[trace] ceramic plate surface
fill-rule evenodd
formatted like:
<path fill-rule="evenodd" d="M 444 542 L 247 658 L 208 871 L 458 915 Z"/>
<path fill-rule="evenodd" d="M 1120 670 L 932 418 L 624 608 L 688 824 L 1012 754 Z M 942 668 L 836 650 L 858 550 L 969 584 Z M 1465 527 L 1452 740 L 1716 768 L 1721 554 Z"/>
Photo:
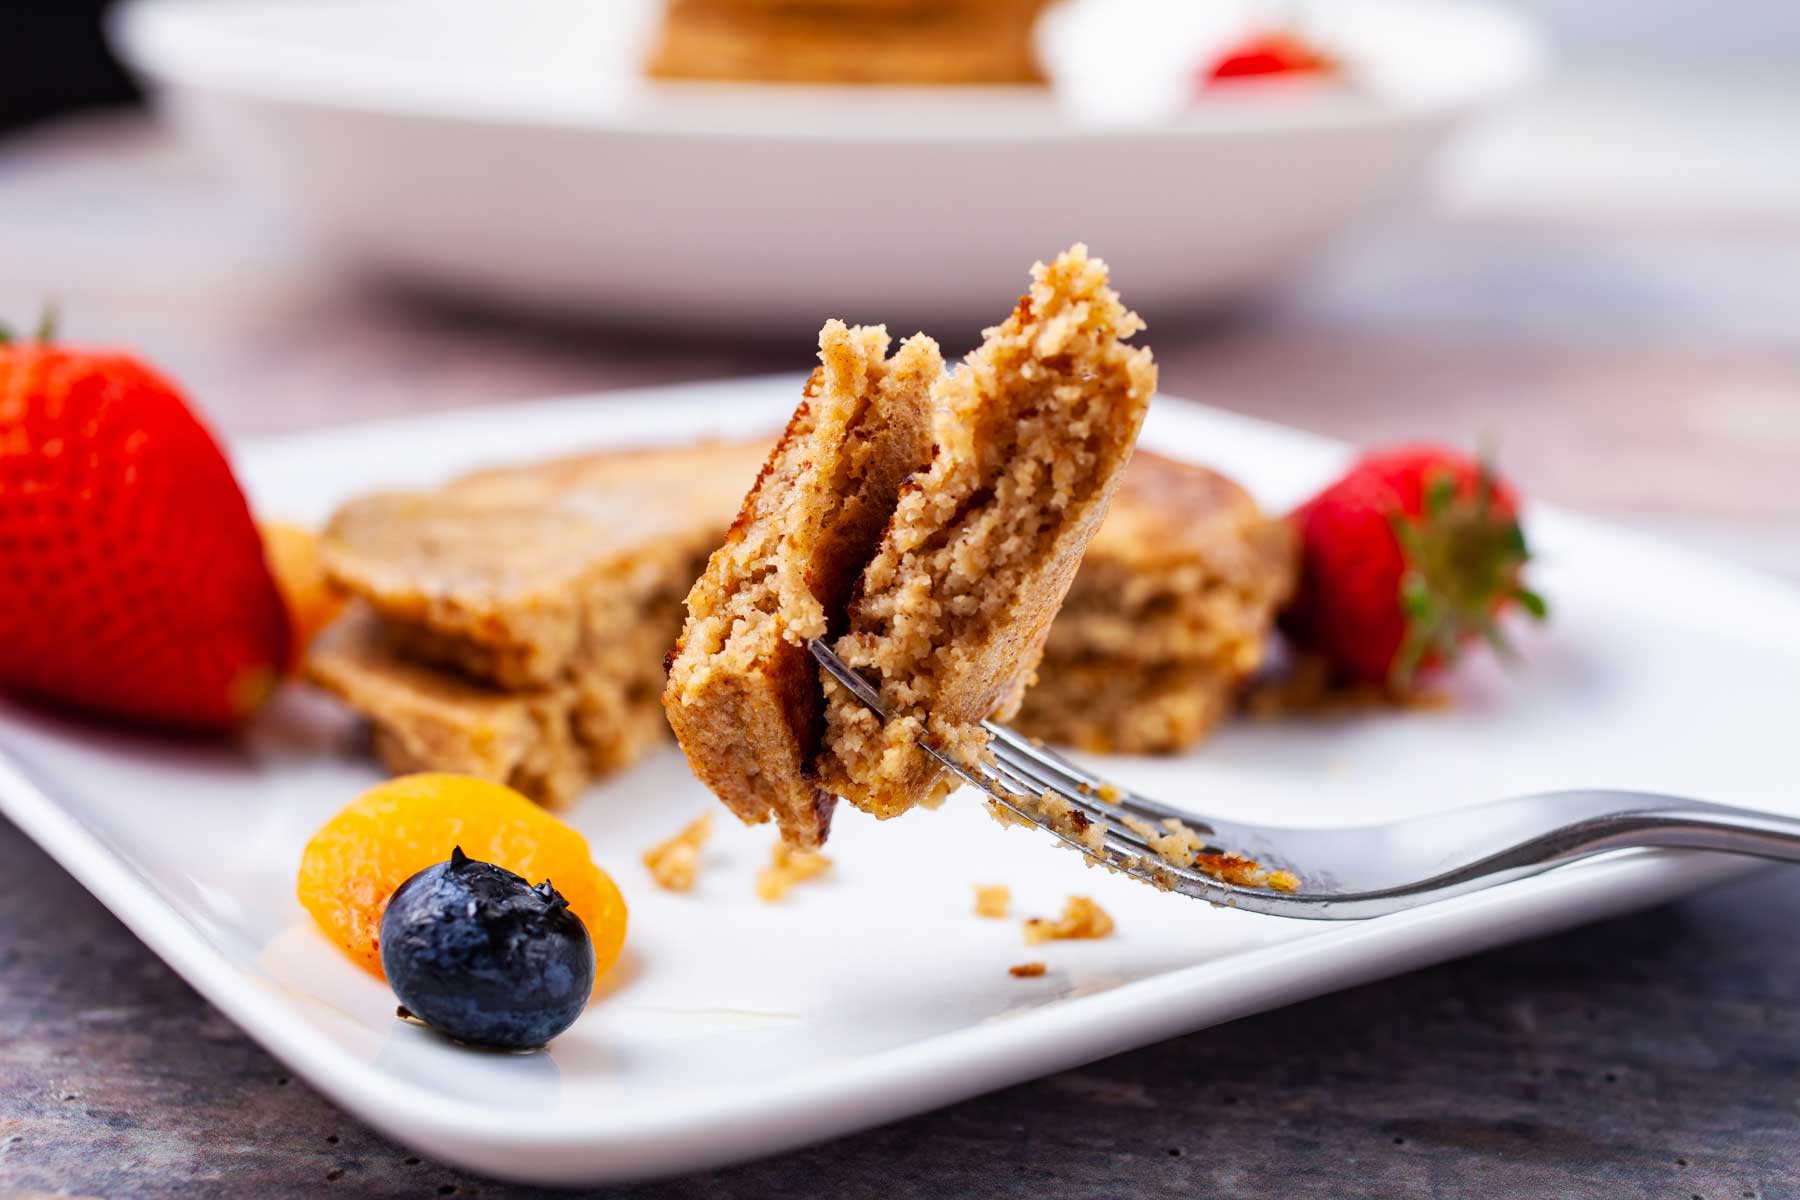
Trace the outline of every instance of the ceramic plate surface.
<path fill-rule="evenodd" d="M 1266 281 L 1372 207 L 1406 190 L 1464 118 L 1516 90 L 1537 71 L 1539 44 L 1520 16 L 1480 0 L 1327 0 L 1281 7 L 1282 20 L 1300 11 L 1355 69 L 1348 86 L 1240 86 L 1195 100 L 1194 69 L 1247 19 L 1245 0 L 1082 0 L 1050 14 L 1042 38 L 1057 88 L 812 88 L 645 83 L 640 70 L 649 23 L 641 0 L 133 0 L 114 21 L 115 44 L 157 88 L 168 112 L 311 226 L 320 244 L 358 268 L 465 295 L 649 325 L 691 319 L 812 334 L 822 312 L 910 328 L 947 317 L 979 322 L 1017 280 L 1018 265 L 1083 237 L 1133 281 L 1133 303 L 1161 314 L 1222 299 Z"/>
<path fill-rule="evenodd" d="M 832 839 L 833 873 L 771 906 L 751 894 L 773 836 L 723 819 L 694 893 L 658 892 L 637 859 L 641 850 L 715 805 L 672 748 L 591 790 L 572 815 L 632 903 L 629 952 L 582 1019 L 545 1054 L 506 1057 L 465 1051 L 394 1019 L 394 997 L 315 932 L 292 895 L 298 855 L 311 830 L 380 774 L 352 750 L 349 723 L 329 701 L 292 689 L 239 746 L 170 742 L 0 705 L 0 806 L 202 993 L 285 1063 L 346 1109 L 422 1152 L 504 1177 L 587 1183 L 690 1170 L 830 1137 L 1212 1023 L 1705 887 L 1747 869 L 1741 862 L 1699 853 L 1624 853 L 1394 918 L 1343 924 L 1293 922 L 1211 907 L 1091 870 L 1043 834 L 996 825 L 969 794 L 881 825 L 845 809 Z M 1791 810 L 1792 700 L 1800 691 L 1800 597 L 1782 586 L 1565 514 L 1537 509 L 1529 515 L 1554 622 L 1519 634 L 1527 665 L 1513 673 L 1482 661 L 1458 676 L 1448 710 L 1233 726 L 1185 758 L 1106 760 L 1114 778 L 1217 815 L 1301 825 L 1365 822 L 1538 789 L 1611 784 Z M 432 483 L 464 468 L 595 446 L 668 442 L 777 428 L 796 400 L 798 378 L 741 381 L 539 403 L 298 436 L 241 448 L 237 460 L 259 512 L 314 521 L 365 488 Z M 1308 493 L 1343 461 L 1337 444 L 1163 397 L 1152 408 L 1145 444 L 1227 470 L 1277 509 Z M 1053 914 L 1071 892 L 1094 895 L 1118 920 L 1112 939 L 1024 948 L 1017 923 L 973 916 L 972 884 L 1009 883 L 1018 915 Z M 1050 965 L 1045 978 L 1013 979 L 1006 967 L 1035 957 Z"/>

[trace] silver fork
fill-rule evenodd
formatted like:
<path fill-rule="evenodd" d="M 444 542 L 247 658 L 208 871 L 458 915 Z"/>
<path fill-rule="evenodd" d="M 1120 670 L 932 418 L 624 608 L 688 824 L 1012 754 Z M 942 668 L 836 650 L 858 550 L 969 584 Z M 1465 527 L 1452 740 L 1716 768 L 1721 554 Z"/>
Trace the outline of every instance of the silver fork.
<path fill-rule="evenodd" d="M 1014 816 L 1044 830 L 1095 861 L 1151 885 L 1221 905 L 1278 916 L 1320 920 L 1365 919 L 1405 910 L 1545 871 L 1585 857 L 1630 848 L 1669 847 L 1716 851 L 1800 863 L 1800 820 L 1775 814 L 1664 795 L 1612 790 L 1572 790 L 1529 795 L 1382 824 L 1333 828 L 1290 828 L 1221 820 L 1176 808 L 1117 786 L 1010 729 L 987 721 L 991 755 L 970 767 L 922 741 L 919 747 Z M 1171 820 L 1179 822 L 1209 842 L 1202 852 L 1238 855 L 1299 878 L 1294 891 L 1238 884 L 1158 856 L 1140 830 Z M 813 640 L 808 647 L 820 665 L 885 722 L 890 716 L 875 689 L 822 643 Z M 1077 815 L 1062 823 L 1045 815 L 1036 797 L 1061 796 Z M 1079 835 L 1093 824 L 1104 832 L 1103 846 L 1094 848 Z"/>

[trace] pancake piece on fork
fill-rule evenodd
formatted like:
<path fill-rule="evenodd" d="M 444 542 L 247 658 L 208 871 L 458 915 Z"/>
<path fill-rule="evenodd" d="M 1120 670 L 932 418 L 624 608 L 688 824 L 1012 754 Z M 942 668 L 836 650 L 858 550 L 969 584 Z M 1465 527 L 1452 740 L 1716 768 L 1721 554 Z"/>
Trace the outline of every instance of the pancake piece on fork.
<path fill-rule="evenodd" d="M 809 380 L 798 407 L 726 538 L 689 594 L 687 623 L 671 657 L 663 704 L 670 723 L 697 776 L 747 824 L 776 820 L 787 842 L 816 847 L 826 838 L 835 799 L 812 776 L 825 720 L 817 671 L 804 642 L 840 632 L 853 586 L 877 547 L 905 480 L 924 465 L 931 453 L 929 410 L 931 387 L 944 376 L 937 344 L 920 334 L 908 340 L 889 359 L 887 331 L 830 321 L 820 333 L 820 366 Z"/>
<path fill-rule="evenodd" d="M 950 755 L 970 760 L 985 749 L 984 718 L 1010 719 L 1031 680 L 1051 625 L 1126 466 L 1157 382 L 1151 353 L 1122 341 L 1144 326 L 1109 286 L 1106 266 L 1078 244 L 1048 266 L 1035 265 L 1031 289 L 967 360 L 934 388 L 932 462 L 907 484 L 851 606 L 848 631 L 833 645 L 837 655 L 876 686 L 893 719 L 884 723 L 831 678 L 823 675 L 828 725 L 818 771 L 824 787 L 883 819 L 943 799 L 955 780 L 916 743 L 925 738 Z"/>

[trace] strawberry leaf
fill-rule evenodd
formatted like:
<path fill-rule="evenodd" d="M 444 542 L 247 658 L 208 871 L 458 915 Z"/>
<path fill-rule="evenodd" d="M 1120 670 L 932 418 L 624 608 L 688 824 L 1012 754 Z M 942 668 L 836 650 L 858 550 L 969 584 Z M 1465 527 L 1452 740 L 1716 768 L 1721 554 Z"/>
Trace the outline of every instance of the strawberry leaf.
<path fill-rule="evenodd" d="M 1466 642 L 1478 638 L 1487 641 L 1504 659 L 1516 659 L 1497 621 L 1507 602 L 1515 602 L 1533 618 L 1542 619 L 1548 609 L 1542 598 L 1524 586 L 1519 576 L 1531 555 L 1521 525 L 1501 500 L 1500 487 L 1489 463 L 1479 462 L 1473 478 L 1460 481 L 1450 471 L 1432 470 L 1424 478 L 1418 516 L 1390 514 L 1389 524 L 1406 564 L 1397 599 L 1406 628 L 1389 670 L 1389 686 L 1399 692 L 1409 691 L 1419 671 L 1454 662 Z"/>
<path fill-rule="evenodd" d="M 46 345 L 55 341 L 59 332 L 61 321 L 60 305 L 54 300 L 47 300 L 42 308 L 32 340 L 41 345 Z"/>
<path fill-rule="evenodd" d="M 1480 631 L 1483 638 L 1499 658 L 1510 663 L 1518 661 L 1519 655 L 1494 618 L 1486 617 L 1479 622 Z"/>
<path fill-rule="evenodd" d="M 1441 518 L 1449 513 L 1455 501 L 1457 488 L 1455 479 L 1445 472 L 1440 472 L 1435 474 L 1428 484 L 1424 500 L 1424 506 L 1427 517 L 1434 520 Z"/>
<path fill-rule="evenodd" d="M 18 344 L 22 341 L 44 344 L 55 342 L 59 331 L 61 314 L 60 307 L 55 300 L 48 300 L 44 305 L 40 312 L 37 324 L 29 338 L 21 339 L 15 330 L 10 326 L 0 323 L 0 345 Z"/>

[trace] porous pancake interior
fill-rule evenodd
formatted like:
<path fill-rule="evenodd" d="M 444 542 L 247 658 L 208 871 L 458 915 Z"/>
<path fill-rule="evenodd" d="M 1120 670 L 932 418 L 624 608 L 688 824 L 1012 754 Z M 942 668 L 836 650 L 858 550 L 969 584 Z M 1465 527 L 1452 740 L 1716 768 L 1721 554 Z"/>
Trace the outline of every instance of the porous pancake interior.
<path fill-rule="evenodd" d="M 985 343 L 936 388 L 932 464 L 905 487 L 879 552 L 864 573 L 849 632 L 836 643 L 838 654 L 877 685 L 896 718 L 884 725 L 833 681 L 827 681 L 829 735 L 822 770 L 833 789 L 879 816 L 892 816 L 949 790 L 940 768 L 915 746 L 926 735 L 951 753 L 970 756 L 985 746 L 980 720 L 1011 715 L 1041 653 L 1045 636 L 1129 455 L 1156 382 L 1150 352 L 1120 343 L 1143 325 L 1108 286 L 1105 266 L 1077 246 L 1048 267 L 1034 267 L 1034 285 L 1004 324 L 987 331 Z"/>
<path fill-rule="evenodd" d="M 804 644 L 841 626 L 850 591 L 881 536 L 901 483 L 929 454 L 925 417 L 929 386 L 942 372 L 941 356 L 928 337 L 910 338 L 890 361 L 885 329 L 849 328 L 834 320 L 821 333 L 821 364 L 725 543 L 714 555 L 688 598 L 689 621 L 670 664 L 665 708 L 695 771 L 743 820 L 758 822 L 775 816 L 789 840 L 813 845 L 824 838 L 831 800 L 810 778 L 823 727 L 823 699 Z"/>

